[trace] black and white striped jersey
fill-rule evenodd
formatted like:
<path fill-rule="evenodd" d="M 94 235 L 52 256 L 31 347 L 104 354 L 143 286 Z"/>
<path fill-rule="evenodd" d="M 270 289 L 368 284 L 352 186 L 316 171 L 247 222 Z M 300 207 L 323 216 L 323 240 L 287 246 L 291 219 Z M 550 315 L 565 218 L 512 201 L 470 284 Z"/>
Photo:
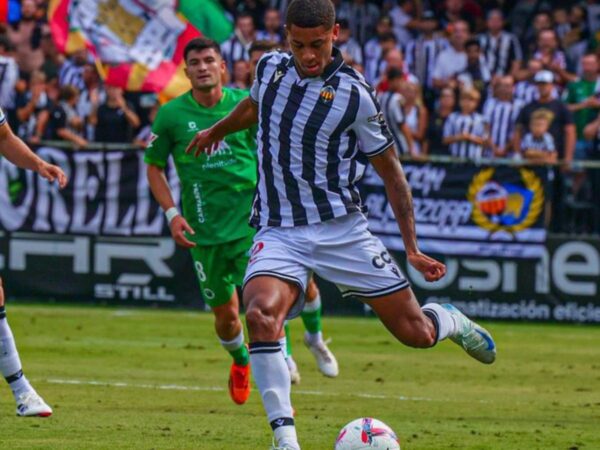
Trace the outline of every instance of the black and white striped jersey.
<path fill-rule="evenodd" d="M 250 224 L 257 227 L 272 226 L 290 227 L 318 223 L 364 209 L 355 183 L 361 178 L 364 167 L 359 160 L 380 154 L 394 144 L 372 89 L 358 72 L 345 65 L 340 51 L 334 48 L 334 58 L 320 77 L 300 78 L 291 55 L 275 52 L 264 54 L 257 66 L 255 80 L 249 95 L 258 105 L 259 127 L 257 136 L 258 150 L 258 181 Z"/>
<path fill-rule="evenodd" d="M 521 46 L 516 36 L 511 33 L 502 31 L 497 38 L 488 33 L 480 35 L 479 39 L 481 47 L 481 52 L 484 58 L 487 67 L 492 75 L 505 75 L 510 72 L 513 61 L 517 60 L 522 61 L 523 57 Z"/>
<path fill-rule="evenodd" d="M 4 111 L 0 107 L 0 126 L 4 125 L 7 121 Z"/>
<path fill-rule="evenodd" d="M 79 66 L 75 64 L 69 60 L 65 60 L 59 71 L 59 82 L 60 86 L 71 85 L 75 87 L 81 92 L 85 87 L 83 80 L 83 74 L 84 66 Z"/>
<path fill-rule="evenodd" d="M 541 137 L 535 137 L 531 132 L 527 132 L 521 141 L 521 151 L 534 150 L 542 151 L 550 153 L 556 151 L 554 140 L 553 136 L 548 132 L 544 133 Z"/>
<path fill-rule="evenodd" d="M 351 57 L 354 63 L 362 65 L 363 63 L 363 54 L 361 45 L 357 41 L 351 38 L 349 40 L 343 43 L 338 43 L 336 44 L 341 51 Z"/>
<path fill-rule="evenodd" d="M 519 100 L 507 101 L 503 101 L 496 98 L 489 98 L 485 103 L 483 107 L 483 115 L 489 124 L 490 130 L 490 138 L 495 145 L 501 148 L 505 148 L 512 137 L 517 119 L 520 111 L 525 104 Z"/>
<path fill-rule="evenodd" d="M 446 39 L 436 38 L 426 40 L 421 37 L 409 41 L 404 50 L 405 60 L 410 73 L 414 74 L 419 80 L 422 85 L 429 88 L 433 87 L 433 72 L 438 54 L 449 45 Z"/>
<path fill-rule="evenodd" d="M 363 46 L 364 62 L 364 76 L 369 83 L 374 84 L 380 77 L 380 68 L 383 61 L 384 63 L 382 50 L 378 38 L 372 38 Z"/>
<path fill-rule="evenodd" d="M 221 50 L 222 56 L 226 63 L 227 68 L 230 74 L 233 74 L 234 64 L 237 61 L 242 60 L 249 61 L 249 51 L 250 44 L 245 44 L 234 34 L 232 37 L 221 44 Z"/>
<path fill-rule="evenodd" d="M 530 81 L 525 80 L 520 82 L 516 83 L 514 91 L 514 98 L 521 101 L 524 104 L 530 103 L 534 101 L 539 99 L 539 90 L 535 83 Z M 556 86 L 554 86 L 552 91 L 551 98 L 554 99 L 559 99 L 559 94 L 558 90 Z"/>
<path fill-rule="evenodd" d="M 487 123 L 483 115 L 476 113 L 466 115 L 459 112 L 454 112 L 448 116 L 444 126 L 444 138 L 461 134 L 466 133 L 484 138 L 488 136 Z M 462 141 L 449 144 L 449 149 L 452 156 L 471 159 L 480 159 L 483 155 L 484 147 L 468 141 Z"/>
<path fill-rule="evenodd" d="M 395 144 L 399 154 L 409 154 L 406 138 L 400 127 L 405 123 L 405 116 L 401 105 L 402 101 L 402 96 L 397 93 L 388 91 L 380 94 L 379 99 L 383 114 L 390 131 L 394 139 Z"/>

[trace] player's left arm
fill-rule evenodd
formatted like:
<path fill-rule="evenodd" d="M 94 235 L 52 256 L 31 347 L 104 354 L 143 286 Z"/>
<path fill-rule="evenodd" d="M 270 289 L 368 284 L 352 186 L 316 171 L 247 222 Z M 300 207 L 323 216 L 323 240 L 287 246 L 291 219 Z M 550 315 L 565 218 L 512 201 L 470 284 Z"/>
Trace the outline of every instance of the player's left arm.
<path fill-rule="evenodd" d="M 417 242 L 414 213 L 411 190 L 405 176 L 400 162 L 397 157 L 395 148 L 392 146 L 382 153 L 370 158 L 370 161 L 384 183 L 388 199 L 400 228 L 408 260 L 411 265 L 421 272 L 427 281 L 437 281 L 445 275 L 446 269 L 444 264 L 420 252 Z"/>
<path fill-rule="evenodd" d="M 44 178 L 51 182 L 57 181 L 61 189 L 67 185 L 67 178 L 63 171 L 60 167 L 48 163 L 40 158 L 18 137 L 14 134 L 7 123 L 3 123 L 0 127 L 0 154 L 17 166 L 21 168 L 34 171 Z"/>

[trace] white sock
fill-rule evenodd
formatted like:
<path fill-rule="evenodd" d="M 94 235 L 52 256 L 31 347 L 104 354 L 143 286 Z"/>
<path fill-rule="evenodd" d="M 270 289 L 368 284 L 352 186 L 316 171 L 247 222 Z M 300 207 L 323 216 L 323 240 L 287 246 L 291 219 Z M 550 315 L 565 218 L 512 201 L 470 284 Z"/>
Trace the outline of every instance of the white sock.
<path fill-rule="evenodd" d="M 243 346 L 244 344 L 244 339 L 245 341 L 243 327 L 238 336 L 237 336 L 233 339 L 229 341 L 225 341 L 225 340 L 219 338 L 220 341 L 222 346 L 228 351 L 233 351 L 237 350 Z"/>
<path fill-rule="evenodd" d="M 298 370 L 297 365 L 295 361 L 291 355 L 289 356 L 287 356 L 285 360 L 286 362 L 286 364 L 290 372 L 294 372 Z"/>
<path fill-rule="evenodd" d="M 313 301 L 309 302 L 306 301 L 304 305 L 303 310 L 305 312 L 314 312 L 320 309 L 321 307 L 321 299 L 320 294 L 317 294 L 317 295 Z"/>
<path fill-rule="evenodd" d="M 314 334 L 310 333 L 307 330 L 305 333 L 305 340 L 312 346 L 317 344 L 323 341 L 323 339 L 322 332 L 320 331 Z"/>
<path fill-rule="evenodd" d="M 255 382 L 261 394 L 263 405 L 266 411 L 268 420 L 274 432 L 277 444 L 298 446 L 291 403 L 291 384 L 290 375 L 280 343 L 276 342 L 256 342 L 250 344 L 250 359 Z"/>
<path fill-rule="evenodd" d="M 423 313 L 432 320 L 436 328 L 437 336 L 436 343 L 450 336 L 456 334 L 458 328 L 452 314 L 442 306 L 436 303 L 429 303 L 422 307 Z"/>
<path fill-rule="evenodd" d="M 33 389 L 23 373 L 21 363 L 15 343 L 13 335 L 5 317 L 0 320 L 0 372 L 8 383 L 14 395 L 15 399 L 20 395 Z"/>
<path fill-rule="evenodd" d="M 285 358 L 287 359 L 290 356 L 287 351 L 287 339 L 285 335 L 284 336 L 278 339 L 278 341 Z"/>

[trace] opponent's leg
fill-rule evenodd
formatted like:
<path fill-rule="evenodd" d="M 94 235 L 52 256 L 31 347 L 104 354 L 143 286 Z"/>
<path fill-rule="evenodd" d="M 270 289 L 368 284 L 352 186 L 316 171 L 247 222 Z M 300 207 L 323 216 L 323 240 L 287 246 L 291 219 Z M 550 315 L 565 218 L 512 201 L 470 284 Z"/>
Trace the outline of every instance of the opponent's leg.
<path fill-rule="evenodd" d="M 388 330 L 400 341 L 409 346 L 422 348 L 429 347 L 446 338 L 450 338 L 454 342 L 462 346 L 469 355 L 483 363 L 489 364 L 495 361 L 496 351 L 494 342 L 489 332 L 466 317 L 450 304 L 430 304 L 420 307 L 411 289 L 407 288 L 375 299 L 365 300 L 374 310 Z"/>
<path fill-rule="evenodd" d="M 331 377 L 335 377 L 339 374 L 339 370 L 337 360 L 324 341 L 322 335 L 321 312 L 321 301 L 320 292 L 313 278 L 311 277 L 308 288 L 306 292 L 306 301 L 301 316 L 304 325 L 306 330 L 304 337 L 304 342 L 315 358 L 319 369 L 325 376 Z"/>
<path fill-rule="evenodd" d="M 17 409 L 16 411 L 18 416 L 39 416 L 46 417 L 52 415 L 52 410 L 35 391 L 28 381 L 23 372 L 20 359 L 17 351 L 13 335 L 6 318 L 5 302 L 2 281 L 0 277 L 0 372 L 4 377 L 10 386 L 17 404 Z"/>
<path fill-rule="evenodd" d="M 284 323 L 284 332 L 283 336 L 279 340 L 280 344 L 285 357 L 286 363 L 290 372 L 291 384 L 299 384 L 301 380 L 301 377 L 296 363 L 292 355 L 292 349 L 290 329 L 287 319 Z"/>
<path fill-rule="evenodd" d="M 248 281 L 244 288 L 244 302 L 246 309 L 246 319 L 248 327 L 250 344 L 250 358 L 256 384 L 261 394 L 262 400 L 278 446 L 292 450 L 299 449 L 294 422 L 290 396 L 291 388 L 290 376 L 279 341 L 285 317 L 300 293 L 300 289 L 296 284 L 288 282 L 269 276 L 256 276 Z"/>

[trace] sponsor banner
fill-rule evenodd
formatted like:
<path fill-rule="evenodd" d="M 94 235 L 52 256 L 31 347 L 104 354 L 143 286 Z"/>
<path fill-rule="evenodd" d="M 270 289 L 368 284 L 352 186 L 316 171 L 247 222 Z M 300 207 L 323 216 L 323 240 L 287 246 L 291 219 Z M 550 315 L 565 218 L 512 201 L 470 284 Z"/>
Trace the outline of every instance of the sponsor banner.
<path fill-rule="evenodd" d="M 543 224 L 545 197 L 544 189 L 547 173 L 544 169 L 504 167 L 479 167 L 472 165 L 451 166 L 453 165 L 408 163 L 403 165 L 406 176 L 412 189 L 417 233 L 422 250 L 428 252 L 461 255 L 481 255 L 531 258 L 543 255 L 546 233 Z M 386 195 L 383 183 L 372 167 L 368 167 L 361 185 L 364 201 L 368 208 L 370 228 L 390 250 L 400 251 L 404 249 L 399 229 Z"/>

